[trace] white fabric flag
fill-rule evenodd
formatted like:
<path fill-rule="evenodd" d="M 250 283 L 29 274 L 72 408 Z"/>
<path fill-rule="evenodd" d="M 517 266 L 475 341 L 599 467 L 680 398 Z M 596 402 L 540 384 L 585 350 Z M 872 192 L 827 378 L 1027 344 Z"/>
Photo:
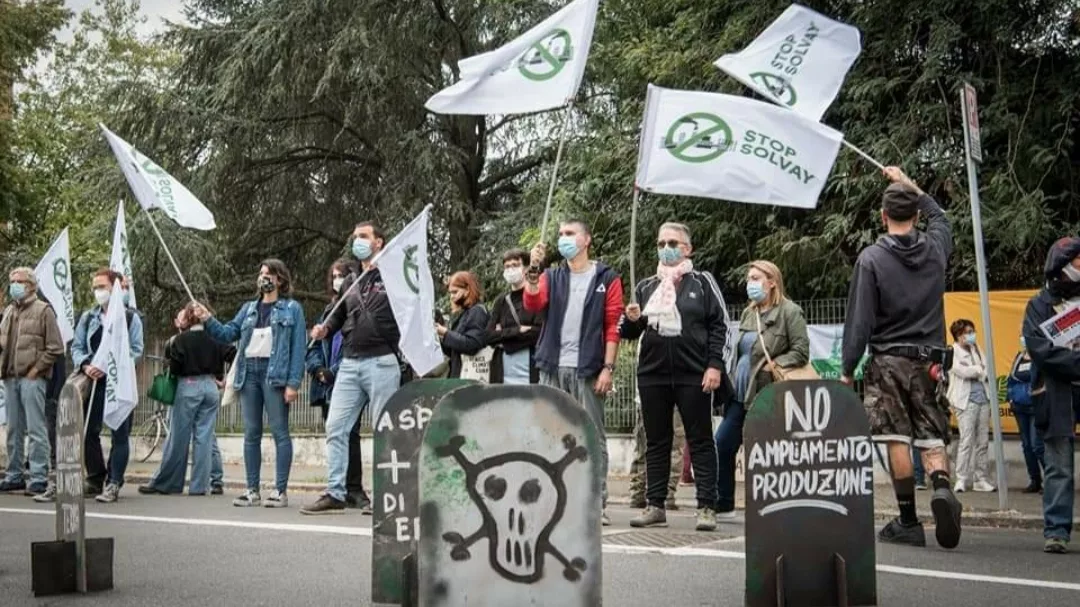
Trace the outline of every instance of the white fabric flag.
<path fill-rule="evenodd" d="M 127 305 L 135 310 L 137 306 L 132 269 L 132 263 L 127 239 L 125 213 L 123 202 L 118 203 L 118 208 L 109 267 L 114 271 L 118 272 L 124 276 L 128 282 L 129 301 Z"/>
<path fill-rule="evenodd" d="M 748 203 L 768 204 L 801 208 L 814 208 L 834 163 L 843 135 L 826 126 L 774 105 L 742 97 L 719 94 L 665 89 L 649 85 L 645 119 L 640 145 L 636 185 L 645 192 L 705 197 Z"/>
<path fill-rule="evenodd" d="M 443 362 L 443 355 L 434 327 L 434 286 L 428 260 L 427 238 L 430 209 L 430 204 L 387 245 L 373 261 L 379 269 L 400 333 L 399 347 L 405 358 L 419 377 L 425 375 Z M 377 412 L 373 412 L 373 419 L 378 419 Z"/>
<path fill-rule="evenodd" d="M 830 19 L 799 4 L 792 4 L 742 52 L 723 55 L 715 62 L 716 66 L 760 94 L 790 108 L 815 121 L 819 121 L 838 93 L 849 70 L 861 52 L 861 38 L 858 28 Z"/>
<path fill-rule="evenodd" d="M 213 230 L 216 226 L 214 218 L 210 211 L 183 185 L 150 159 L 113 133 L 103 125 L 99 125 L 103 132 L 137 200 L 145 210 L 160 209 L 178 224 L 184 227 L 202 230 Z"/>
<path fill-rule="evenodd" d="M 123 291 L 120 281 L 114 281 L 109 307 L 102 322 L 102 336 L 100 344 L 91 361 L 91 365 L 106 372 L 106 388 L 103 420 L 106 425 L 115 430 L 121 426 L 137 405 L 138 399 L 134 361 L 131 354 L 130 341 L 126 311 L 123 302 Z"/>
<path fill-rule="evenodd" d="M 590 48 L 599 0 L 575 0 L 518 38 L 497 49 L 459 61 L 459 81 L 431 97 L 426 104 L 428 110 L 441 114 L 468 114 L 473 115 L 529 113 L 563 106 L 575 96 L 581 82 Z"/>
<path fill-rule="evenodd" d="M 54 309 L 62 338 L 65 344 L 73 339 L 76 319 L 74 309 L 68 228 L 65 228 L 53 243 L 35 268 L 34 273 L 37 279 L 39 293 L 45 297 Z"/>

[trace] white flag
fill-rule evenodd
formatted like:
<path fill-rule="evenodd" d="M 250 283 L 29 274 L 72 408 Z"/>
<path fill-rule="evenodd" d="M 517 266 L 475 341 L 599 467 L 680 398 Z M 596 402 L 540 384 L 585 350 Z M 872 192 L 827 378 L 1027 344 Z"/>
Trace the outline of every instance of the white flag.
<path fill-rule="evenodd" d="M 430 97 L 425 106 L 431 111 L 443 114 L 470 114 L 474 115 L 527 113 L 550 109 L 564 105 L 575 96 L 581 82 L 590 48 L 599 0 L 575 0 L 521 36 L 495 50 L 459 61 L 460 81 Z"/>
<path fill-rule="evenodd" d="M 125 306 L 123 304 L 123 291 L 120 281 L 115 281 L 107 311 L 102 322 L 102 335 L 100 344 L 91 361 L 91 365 L 106 372 L 106 387 L 103 422 L 114 430 L 120 427 L 135 408 L 138 402 L 134 361 L 131 354 L 129 331 Z"/>
<path fill-rule="evenodd" d="M 128 246 L 124 205 L 122 201 L 118 205 L 117 217 L 115 227 L 109 268 L 123 275 L 128 280 L 128 294 L 130 299 L 127 305 L 133 309 L 137 308 L 130 250 Z"/>
<path fill-rule="evenodd" d="M 403 355 L 418 376 L 425 375 L 443 362 L 443 355 L 434 327 L 434 286 L 428 260 L 427 239 L 430 204 L 399 233 L 377 256 L 373 261 L 379 269 L 400 333 L 399 347 Z M 373 412 L 373 419 L 378 419 L 377 412 Z"/>
<path fill-rule="evenodd" d="M 147 211 L 157 208 L 162 210 L 178 224 L 184 227 L 202 230 L 213 230 L 216 226 L 213 215 L 189 190 L 158 165 L 108 129 L 103 125 L 99 125 L 103 132 L 138 202 Z"/>
<path fill-rule="evenodd" d="M 65 228 L 53 243 L 35 268 L 34 273 L 37 279 L 39 292 L 49 301 L 56 315 L 60 333 L 65 344 L 73 339 L 76 319 L 74 309 L 68 228 Z"/>
<path fill-rule="evenodd" d="M 647 96 L 645 122 L 641 138 L 636 185 L 645 192 L 692 196 L 813 209 L 835 161 L 843 135 L 826 126 L 774 105 L 742 97 L 719 94 L 665 89 L 650 85 Z"/>
<path fill-rule="evenodd" d="M 742 52 L 724 55 L 715 62 L 716 66 L 760 94 L 790 108 L 815 121 L 819 121 L 836 96 L 849 70 L 861 51 L 860 33 L 857 28 L 828 18 L 797 4 L 792 4 Z"/>

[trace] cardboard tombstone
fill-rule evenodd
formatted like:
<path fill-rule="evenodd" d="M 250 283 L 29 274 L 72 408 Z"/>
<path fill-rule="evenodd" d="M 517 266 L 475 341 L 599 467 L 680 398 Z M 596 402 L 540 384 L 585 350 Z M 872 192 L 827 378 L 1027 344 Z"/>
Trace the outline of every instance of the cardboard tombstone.
<path fill-rule="evenodd" d="M 565 393 L 546 386 L 470 386 L 450 393 L 440 401 L 425 432 L 420 457 L 421 536 L 418 551 L 419 604 L 424 606 L 545 605 L 594 607 L 602 604 L 601 527 L 602 446 L 596 428 L 582 407 Z"/>

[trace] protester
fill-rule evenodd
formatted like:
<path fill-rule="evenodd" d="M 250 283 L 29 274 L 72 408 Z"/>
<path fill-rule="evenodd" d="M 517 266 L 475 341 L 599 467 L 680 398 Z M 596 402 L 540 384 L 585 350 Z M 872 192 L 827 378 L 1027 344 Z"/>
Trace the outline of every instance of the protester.
<path fill-rule="evenodd" d="M 342 335 L 342 358 L 331 395 L 329 416 L 326 422 L 326 440 L 329 471 L 327 489 L 316 502 L 301 509 L 302 514 L 311 515 L 340 513 L 345 509 L 347 492 L 346 480 L 349 451 L 348 435 L 355 428 L 357 420 L 368 405 L 372 407 L 372 420 L 377 420 L 386 402 L 399 386 L 401 377 L 397 348 L 400 335 L 379 269 L 372 264 L 372 259 L 384 247 L 385 235 L 373 223 L 365 221 L 356 225 L 353 236 L 352 253 L 361 263 L 361 274 L 351 273 L 341 285 L 343 303 L 310 333 L 313 339 L 324 339 L 340 331 Z"/>
<path fill-rule="evenodd" d="M 622 314 L 623 283 L 615 270 L 600 262 L 589 259 L 592 237 L 586 224 L 580 220 L 571 220 L 560 223 L 558 249 L 566 263 L 540 273 L 529 271 L 523 301 L 525 310 L 535 314 L 545 314 L 545 323 L 538 342 L 535 358 L 542 384 L 562 389 L 579 402 L 593 421 L 600 435 L 599 442 L 602 447 L 602 525 L 609 525 L 610 521 L 606 515 L 608 455 L 605 431 L 604 399 L 611 390 L 619 341 L 619 320 Z M 531 250 L 530 261 L 533 268 L 540 268 L 546 260 L 546 245 L 539 243 Z"/>
<path fill-rule="evenodd" d="M 64 357 L 64 346 L 54 310 L 37 296 L 37 280 L 31 268 L 19 267 L 10 272 L 8 293 L 11 301 L 4 309 L 0 327 L 0 378 L 4 385 L 7 426 L 7 442 L 8 464 L 5 478 L 0 483 L 0 492 L 25 491 L 26 495 L 36 496 L 47 492 L 51 449 L 46 412 L 46 395 L 56 359 Z M 29 438 L 29 484 L 24 479 L 24 441 Z"/>
<path fill-rule="evenodd" d="M 756 396 L 765 386 L 773 382 L 773 369 L 803 368 L 809 361 L 809 339 L 805 317 L 801 308 L 785 296 L 782 271 L 771 261 L 760 260 L 750 263 L 747 274 L 746 291 L 749 301 L 741 316 L 735 345 L 736 351 L 734 369 L 734 396 L 725 403 L 722 421 L 715 434 L 719 465 L 718 480 L 718 518 L 730 519 L 735 517 L 735 478 L 736 458 L 743 441 L 743 430 L 746 412 Z"/>
<path fill-rule="evenodd" d="M 103 321 L 110 305 L 123 305 L 123 302 L 111 302 L 112 288 L 115 282 L 122 279 L 121 275 L 107 268 L 100 268 L 92 278 L 92 288 L 96 305 L 81 315 L 76 327 L 71 349 L 74 366 L 96 383 L 91 391 L 93 398 L 84 403 L 84 414 L 88 419 L 84 450 L 86 473 L 85 496 L 96 496 L 97 501 L 104 503 L 117 502 L 130 456 L 130 433 L 134 412 L 117 428 L 111 430 L 109 459 L 104 459 L 100 436 L 102 430 L 107 383 L 105 370 L 94 367 L 91 363 L 103 337 Z M 143 329 L 140 317 L 131 310 L 125 308 L 131 355 L 136 363 L 141 358 L 144 348 Z"/>
<path fill-rule="evenodd" d="M 1032 373 L 1032 361 L 1027 351 L 1024 338 L 1020 336 L 1020 349 L 1013 362 L 1006 384 L 1008 401 L 1018 428 L 1021 439 L 1023 453 L 1030 481 L 1022 493 L 1033 494 L 1042 492 L 1042 463 L 1044 451 L 1044 445 L 1034 423 L 1034 410 L 1031 387 Z"/>
<path fill-rule="evenodd" d="M 463 365 L 463 356 L 475 356 L 486 346 L 489 314 L 481 302 L 482 294 L 477 277 L 471 272 L 455 272 L 448 281 L 448 288 L 451 305 L 451 314 L 449 326 L 436 322 L 436 331 L 441 341 L 443 353 L 450 359 L 449 378 L 461 377 Z"/>
<path fill-rule="evenodd" d="M 646 491 L 646 461 L 647 441 L 642 417 L 640 395 L 635 390 L 635 424 L 633 428 L 634 457 L 631 462 L 629 473 L 629 490 L 630 508 L 643 509 L 647 508 Z M 671 457 L 671 464 L 665 504 L 665 511 L 675 511 L 679 509 L 676 499 L 678 473 L 682 467 L 685 432 L 677 410 L 673 413 L 673 426 L 674 430 Z"/>
<path fill-rule="evenodd" d="M 309 400 L 311 405 L 321 409 L 324 425 L 328 418 L 331 396 L 335 379 L 341 367 L 343 334 L 338 330 L 333 335 L 323 339 L 313 341 L 309 347 L 306 360 L 307 371 L 311 378 L 309 382 Z M 363 487 L 363 467 L 361 453 L 360 426 L 362 420 L 358 417 L 348 436 L 348 460 L 346 476 L 346 493 L 345 500 L 347 507 L 361 509 L 364 514 L 371 514 L 371 502 Z M 319 322 L 325 322 L 334 306 L 339 301 L 342 287 L 346 278 L 354 271 L 351 262 L 345 259 L 339 259 L 330 268 L 327 287 L 331 300 L 320 317 Z"/>
<path fill-rule="evenodd" d="M 283 508 L 288 506 L 287 488 L 293 456 L 293 446 L 288 423 L 288 405 L 296 401 L 303 376 L 306 343 L 304 314 L 301 304 L 292 298 L 292 277 L 284 263 L 274 258 L 262 261 L 257 279 L 258 299 L 245 303 L 230 322 L 222 323 L 203 305 L 195 307 L 196 317 L 205 324 L 206 330 L 217 341 L 228 344 L 239 341 L 232 387 L 239 391 L 244 428 L 244 458 L 247 490 L 233 501 L 233 506 Z M 275 444 L 275 488 L 264 503 L 260 494 L 261 450 L 264 412 Z"/>
<path fill-rule="evenodd" d="M 169 439 L 166 443 L 159 468 L 147 484 L 138 488 L 141 494 L 164 494 L 182 493 L 187 469 L 189 445 L 193 442 L 192 462 L 189 495 L 206 495 L 210 478 L 215 426 L 220 404 L 219 386 L 223 385 L 225 364 L 227 360 L 226 347 L 219 344 L 207 333 L 195 313 L 196 304 L 189 304 L 182 310 L 184 330 L 169 340 L 165 348 L 165 357 L 173 375 L 178 381 L 175 400 L 171 410 Z"/>
<path fill-rule="evenodd" d="M 958 421 L 960 437 L 955 465 L 956 477 L 954 492 L 961 493 L 965 491 L 970 480 L 974 479 L 973 490 L 977 492 L 993 492 L 995 489 L 989 478 L 990 386 L 985 362 L 978 348 L 974 323 L 966 319 L 958 319 L 949 328 L 954 340 L 953 349 L 954 353 L 948 395 L 950 406 Z"/>
<path fill-rule="evenodd" d="M 1044 443 L 1043 466 L 1044 552 L 1059 554 L 1067 553 L 1072 529 L 1075 494 L 1074 468 L 1075 426 L 1080 419 L 1080 339 L 1061 345 L 1054 344 L 1039 326 L 1058 314 L 1080 304 L 1080 238 L 1068 237 L 1058 241 L 1050 248 L 1044 270 L 1046 284 L 1027 304 L 1023 328 L 1023 336 L 1032 361 L 1031 370 L 1035 426 Z"/>
<path fill-rule="evenodd" d="M 535 384 L 539 382 L 539 371 L 535 364 L 535 348 L 543 323 L 543 317 L 525 310 L 523 300 L 526 266 L 529 261 L 529 253 L 516 247 L 503 254 L 503 278 L 510 286 L 510 291 L 494 301 L 487 330 L 487 344 L 497 348 L 498 364 L 493 366 L 501 370 L 501 375 L 492 377 L 492 382 L 516 385 Z"/>
<path fill-rule="evenodd" d="M 916 512 L 914 474 L 911 453 L 912 444 L 921 451 L 932 484 L 931 508 L 934 516 L 937 542 L 946 549 L 955 548 L 960 542 L 962 506 L 951 490 L 946 444 L 950 437 L 948 412 L 937 404 L 935 380 L 931 376 L 931 367 L 946 360 L 944 308 L 945 273 L 953 247 L 951 227 L 942 209 L 897 167 L 887 167 L 883 172 L 892 183 L 883 192 L 881 218 L 888 233 L 859 254 L 849 289 L 848 312 L 844 329 L 842 352 L 842 381 L 850 385 L 856 368 L 869 346 L 871 357 L 864 376 L 866 409 L 873 439 L 888 444 L 889 465 L 901 515 L 886 525 L 878 535 L 880 541 L 925 547 L 925 532 Z M 927 218 L 926 233 L 915 228 L 920 214 Z"/>
<path fill-rule="evenodd" d="M 712 397 L 717 391 L 724 402 L 730 397 L 731 387 L 724 379 L 727 327 L 726 305 L 714 277 L 706 271 L 695 270 L 691 257 L 693 250 L 689 228 L 682 224 L 668 222 L 660 227 L 657 246 L 659 261 L 656 274 L 636 285 L 634 303 L 628 304 L 620 330 L 621 338 L 641 341 L 637 371 L 637 383 L 647 442 L 646 459 L 647 509 L 629 523 L 634 527 L 667 526 L 665 507 L 673 438 L 672 415 L 677 406 L 684 425 L 697 485 L 698 507 L 696 529 L 700 531 L 716 530 L 717 453 L 712 435 Z"/>

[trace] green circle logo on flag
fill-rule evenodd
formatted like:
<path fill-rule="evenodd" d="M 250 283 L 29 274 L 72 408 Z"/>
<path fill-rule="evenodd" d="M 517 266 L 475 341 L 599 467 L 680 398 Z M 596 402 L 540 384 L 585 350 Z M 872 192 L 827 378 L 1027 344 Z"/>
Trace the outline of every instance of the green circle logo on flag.
<path fill-rule="evenodd" d="M 53 275 L 54 283 L 62 292 L 67 290 L 69 275 L 69 268 L 65 259 L 56 259 L 53 263 Z"/>
<path fill-rule="evenodd" d="M 727 123 L 718 116 L 703 112 L 695 112 L 684 116 L 675 121 L 668 130 L 663 141 L 663 147 L 679 160 L 692 163 L 702 163 L 714 160 L 733 147 L 733 134 Z"/>
<path fill-rule="evenodd" d="M 522 55 L 518 62 L 519 72 L 525 77 L 531 80 L 540 82 L 552 79 L 562 71 L 572 58 L 572 42 L 570 34 L 565 29 L 556 29 Z"/>
<path fill-rule="evenodd" d="M 794 106 L 797 100 L 796 92 L 790 83 L 782 77 L 777 75 L 765 72 L 755 72 L 748 75 L 752 80 L 765 88 L 779 101 L 788 106 Z"/>
<path fill-rule="evenodd" d="M 414 258 L 417 249 L 417 245 L 411 245 L 404 248 L 405 256 L 402 269 L 403 275 L 407 285 L 415 294 L 419 294 L 419 268 Z"/>

